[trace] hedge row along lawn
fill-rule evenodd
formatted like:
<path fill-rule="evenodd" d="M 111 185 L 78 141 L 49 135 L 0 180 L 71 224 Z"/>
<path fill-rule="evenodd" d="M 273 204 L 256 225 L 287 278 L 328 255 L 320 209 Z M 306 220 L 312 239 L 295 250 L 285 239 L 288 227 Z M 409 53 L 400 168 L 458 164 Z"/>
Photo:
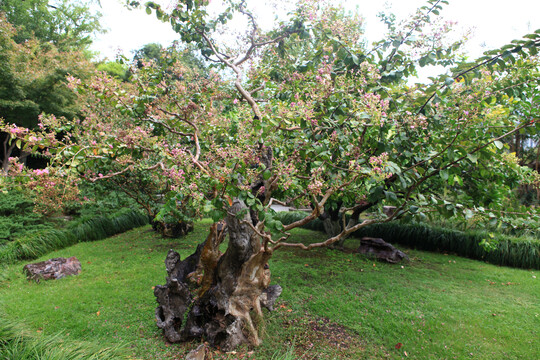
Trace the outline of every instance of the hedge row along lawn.
<path fill-rule="evenodd" d="M 365 236 L 372 237 L 380 237 L 390 243 L 427 251 L 447 252 L 474 259 L 485 261 L 494 264 L 529 269 L 540 269 L 540 238 L 532 236 L 523 236 L 519 237 L 506 234 L 495 233 L 484 230 L 475 230 L 461 231 L 446 227 L 435 226 L 424 223 L 411 223 L 389 222 L 369 225 L 353 233 L 354 237 L 361 238 Z M 286 225 L 305 217 L 308 213 L 296 211 L 292 212 L 281 212 L 276 215 Z M 305 228 L 318 231 L 325 231 L 321 220 L 317 219 L 307 224 Z"/>
<path fill-rule="evenodd" d="M 255 349 L 240 348 L 236 353 L 224 354 L 214 349 L 210 359 L 378 359 L 382 358 L 399 359 L 540 359 L 540 272 L 496 266 L 455 256 L 403 249 L 409 254 L 411 261 L 400 265 L 391 265 L 373 261 L 355 254 L 326 249 L 309 251 L 277 251 L 270 264 L 274 282 L 282 285 L 284 289 L 274 312 L 266 317 L 266 333 L 263 345 Z M 104 348 L 125 345 L 117 356 L 134 359 L 179 359 L 198 343 L 167 344 L 155 324 L 153 286 L 165 282 L 164 258 L 169 248 L 175 248 L 184 257 L 192 253 L 198 243 L 205 238 L 209 220 L 196 223 L 195 231 L 181 239 L 163 239 L 146 226 L 101 241 L 82 243 L 49 254 L 37 260 L 61 256 L 77 256 L 84 267 L 80 275 L 59 280 L 39 283 L 28 282 L 21 272 L 24 262 L 9 265 L 0 271 L 0 311 L 7 321 L 24 324 L 27 331 L 35 336 L 57 336 L 66 348 L 72 343 L 98 344 Z M 290 238 L 307 242 L 321 240 L 322 234 L 299 228 Z M 351 238 L 347 244 L 352 247 L 357 246 L 358 239 Z"/>

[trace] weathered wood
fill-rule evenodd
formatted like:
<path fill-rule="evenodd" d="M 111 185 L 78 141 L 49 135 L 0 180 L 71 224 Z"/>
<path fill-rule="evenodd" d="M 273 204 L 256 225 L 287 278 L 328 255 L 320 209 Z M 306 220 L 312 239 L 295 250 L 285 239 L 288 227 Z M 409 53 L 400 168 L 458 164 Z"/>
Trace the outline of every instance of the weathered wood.
<path fill-rule="evenodd" d="M 205 360 L 208 349 L 206 345 L 205 344 L 201 344 L 195 349 L 191 351 L 186 355 L 185 360 Z"/>
<path fill-rule="evenodd" d="M 168 341 L 177 342 L 197 338 L 203 338 L 213 347 L 217 347 L 225 351 L 232 350 L 242 344 L 258 345 L 260 341 L 259 334 L 259 324 L 263 317 L 262 307 L 271 310 L 275 301 L 282 291 L 279 285 L 270 285 L 270 273 L 268 262 L 271 254 L 264 251 L 259 237 L 249 225 L 252 220 L 245 204 L 240 200 L 235 200 L 228 210 L 229 215 L 225 219 L 226 226 L 212 225 L 209 236 L 204 243 L 199 246 L 194 254 L 182 261 L 177 253 L 170 250 L 166 260 L 167 275 L 166 284 L 162 286 L 156 286 L 154 292 L 159 305 L 156 311 L 157 326 L 162 329 Z M 226 234 L 230 237 L 227 251 L 222 254 L 218 248 Z"/>
<path fill-rule="evenodd" d="M 391 263 L 398 263 L 404 259 L 408 259 L 407 255 L 382 239 L 378 238 L 365 237 L 361 239 L 361 244 L 357 251 L 359 253 L 376 257 L 379 260 L 385 261 Z"/>
<path fill-rule="evenodd" d="M 67 276 L 79 274 L 82 268 L 80 262 L 76 257 L 64 258 L 53 258 L 42 262 L 24 265 L 23 271 L 26 275 L 28 280 L 34 280 L 38 282 L 42 280 L 59 279 Z"/>

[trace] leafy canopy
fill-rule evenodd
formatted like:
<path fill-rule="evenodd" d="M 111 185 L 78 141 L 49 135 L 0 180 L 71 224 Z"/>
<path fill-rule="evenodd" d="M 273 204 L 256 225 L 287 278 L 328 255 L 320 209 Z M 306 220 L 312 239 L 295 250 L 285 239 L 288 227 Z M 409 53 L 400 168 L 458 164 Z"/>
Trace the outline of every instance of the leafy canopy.
<path fill-rule="evenodd" d="M 169 21 L 184 41 L 198 48 L 204 58 L 231 72 L 211 71 L 203 76 L 184 65 L 173 53 L 162 55 L 163 61 L 146 63 L 134 71 L 134 81 L 126 84 L 100 73 L 90 81 L 71 80 L 84 104 L 83 127 L 58 118 L 43 118 L 43 128 L 50 130 L 71 126 L 69 136 L 47 143 L 55 156 L 52 169 L 95 181 L 137 172 L 147 172 L 166 182 L 167 194 L 162 213 L 176 212 L 184 217 L 211 216 L 217 221 L 225 216 L 233 198 L 244 200 L 256 220 L 251 225 L 261 239 L 266 252 L 283 246 L 309 248 L 328 245 L 367 225 L 406 216 L 421 216 L 435 210 L 446 216 L 480 214 L 495 218 L 493 211 L 504 211 L 506 193 L 519 181 L 532 180 L 533 172 L 523 167 L 506 151 L 502 140 L 519 131 L 539 131 L 537 107 L 523 105 L 538 100 L 538 59 L 534 56 L 540 41 L 540 32 L 527 35 L 526 39 L 488 54 L 474 63 L 463 63 L 456 53 L 461 43 L 439 41 L 442 32 L 449 32 L 448 24 L 437 22 L 438 13 L 445 1 L 430 1 L 402 25 L 387 17 L 389 32 L 370 49 L 363 44 L 357 18 L 332 5 L 311 1 L 300 2 L 297 8 L 271 31 L 262 31 L 245 1 L 230 2 L 223 12 L 212 16 L 205 1 L 183 1 L 168 14 L 157 3 L 149 2 L 145 7 L 163 21 Z M 287 243 L 288 230 L 305 224 L 323 213 L 325 206 L 345 206 L 343 214 L 368 207 L 379 211 L 379 215 L 357 223 L 343 224 L 341 232 L 324 242 L 310 245 Z M 286 226 L 274 218 L 270 205 L 275 197 L 292 205 L 314 209 L 305 219 Z M 220 40 L 224 30 L 235 16 L 247 19 L 248 31 L 233 48 Z M 454 67 L 428 84 L 409 84 L 419 67 L 436 64 Z M 20 136 L 28 149 L 39 144 L 26 134 Z M 389 215 L 382 214 L 382 204 L 395 206 L 397 211 Z"/>

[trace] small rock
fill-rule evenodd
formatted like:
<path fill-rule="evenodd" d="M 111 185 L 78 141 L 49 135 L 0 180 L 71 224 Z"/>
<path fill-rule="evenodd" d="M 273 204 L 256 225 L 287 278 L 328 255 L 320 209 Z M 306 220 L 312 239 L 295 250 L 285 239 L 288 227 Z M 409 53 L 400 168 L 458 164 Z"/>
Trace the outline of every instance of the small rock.
<path fill-rule="evenodd" d="M 397 263 L 404 259 L 408 259 L 407 255 L 390 244 L 385 242 L 382 238 L 375 238 L 365 237 L 361 239 L 361 244 L 357 251 L 359 253 L 376 257 L 379 260 L 385 261 L 391 263 Z"/>
<path fill-rule="evenodd" d="M 59 279 L 67 276 L 79 274 L 82 268 L 79 260 L 75 257 L 71 257 L 69 258 L 55 258 L 45 261 L 37 263 L 24 265 L 23 271 L 26 275 L 28 280 L 34 280 L 38 282 L 42 280 Z"/>

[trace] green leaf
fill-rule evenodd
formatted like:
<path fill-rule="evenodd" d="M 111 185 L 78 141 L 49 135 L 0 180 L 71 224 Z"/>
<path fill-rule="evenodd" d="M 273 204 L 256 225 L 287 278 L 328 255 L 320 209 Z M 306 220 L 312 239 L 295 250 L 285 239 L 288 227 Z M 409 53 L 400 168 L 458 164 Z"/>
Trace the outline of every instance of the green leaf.
<path fill-rule="evenodd" d="M 473 163 L 477 163 L 478 157 L 476 154 L 467 154 L 467 158 Z"/>
<path fill-rule="evenodd" d="M 397 197 L 395 193 L 390 191 L 385 191 L 386 199 L 392 201 L 397 201 Z"/>
<path fill-rule="evenodd" d="M 442 170 L 441 169 L 440 174 L 441 179 L 445 181 L 448 180 L 449 174 L 447 170 Z"/>
<path fill-rule="evenodd" d="M 217 210 L 214 210 L 210 211 L 209 215 L 212 219 L 214 222 L 218 222 L 223 219 L 224 215 L 221 211 Z"/>

